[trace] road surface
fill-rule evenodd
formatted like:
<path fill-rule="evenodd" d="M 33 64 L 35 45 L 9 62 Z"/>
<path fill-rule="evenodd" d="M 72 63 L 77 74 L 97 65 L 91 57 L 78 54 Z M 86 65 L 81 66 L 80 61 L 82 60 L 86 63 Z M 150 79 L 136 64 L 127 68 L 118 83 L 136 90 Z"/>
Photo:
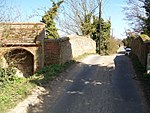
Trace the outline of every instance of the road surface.
<path fill-rule="evenodd" d="M 142 91 L 141 91 L 139 83 L 134 79 L 135 73 L 131 64 L 130 59 L 122 54 L 116 54 L 118 55 L 107 56 L 91 55 L 76 65 L 71 69 L 66 72 L 65 73 L 66 78 L 63 78 L 60 83 L 59 80 L 56 86 L 54 91 L 53 89 L 53 94 L 49 94 L 49 99 L 44 95 L 43 100 L 40 105 L 33 106 L 29 109 L 28 113 L 150 113 L 150 112 L 145 102 Z"/>

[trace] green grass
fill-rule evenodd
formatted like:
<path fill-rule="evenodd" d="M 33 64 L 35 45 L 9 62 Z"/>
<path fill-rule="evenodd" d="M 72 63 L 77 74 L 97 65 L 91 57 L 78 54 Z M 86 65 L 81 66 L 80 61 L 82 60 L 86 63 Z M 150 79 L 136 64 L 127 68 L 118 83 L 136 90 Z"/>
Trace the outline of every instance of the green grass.
<path fill-rule="evenodd" d="M 66 64 L 61 65 L 63 64 L 54 64 L 52 65 L 47 66 L 40 70 L 36 73 L 31 81 L 32 82 L 38 85 L 42 85 L 46 84 L 50 81 L 51 81 L 57 77 L 58 75 L 59 77 L 59 73 L 63 72 L 65 70 L 65 66 Z"/>
<path fill-rule="evenodd" d="M 28 79 L 24 78 L 19 78 L 14 81 L 8 82 L 0 86 L 0 113 L 4 113 L 9 109 L 13 107 L 19 102 L 21 101 L 29 95 L 34 86 L 34 84 L 30 83 Z"/>
<path fill-rule="evenodd" d="M 42 69 L 37 72 L 37 73 L 32 76 L 28 78 L 24 78 L 14 77 L 9 76 L 14 73 L 10 72 L 7 72 L 9 75 L 6 76 L 3 81 L 2 77 L 4 77 L 0 71 L 1 76 L 0 83 L 0 113 L 4 113 L 8 111 L 10 109 L 16 106 L 17 104 L 18 103 L 25 99 L 27 96 L 31 94 L 31 92 L 35 86 L 39 85 L 41 86 L 45 86 L 48 82 L 53 80 L 54 79 L 59 76 L 59 74 L 69 67 L 71 65 L 75 63 L 76 62 L 75 60 L 83 59 L 84 58 L 90 54 L 84 54 L 71 61 L 67 62 L 64 64 L 55 64 L 47 66 L 46 66 Z M 10 81 L 5 82 L 5 78 L 7 81 L 7 77 L 12 77 L 11 78 Z"/>
<path fill-rule="evenodd" d="M 71 61 L 64 64 L 55 64 L 47 66 L 40 70 L 35 74 L 32 76 L 28 78 L 20 78 L 16 77 L 11 81 L 4 82 L 0 84 L 0 113 L 4 113 L 8 111 L 7 110 L 12 108 L 16 106 L 17 104 L 18 103 L 23 100 L 29 95 L 31 94 L 31 92 L 35 86 L 40 85 L 44 86 L 46 84 L 50 81 L 54 79 L 58 76 L 59 76 L 59 73 L 63 72 L 66 68 L 75 62 L 76 61 Z"/>
<path fill-rule="evenodd" d="M 131 54 L 130 57 L 132 61 L 132 63 L 136 72 L 139 76 L 140 77 L 142 77 L 146 70 L 144 68 L 140 62 L 137 56 L 133 54 Z"/>
<path fill-rule="evenodd" d="M 144 95 L 149 106 L 150 108 L 150 74 L 146 74 L 146 71 L 139 61 L 137 57 L 138 56 L 132 55 L 130 57 L 132 61 L 132 63 L 136 72 L 136 74 L 139 76 L 137 76 L 139 81 L 140 81 L 142 88 L 142 89 L 144 93 Z"/>

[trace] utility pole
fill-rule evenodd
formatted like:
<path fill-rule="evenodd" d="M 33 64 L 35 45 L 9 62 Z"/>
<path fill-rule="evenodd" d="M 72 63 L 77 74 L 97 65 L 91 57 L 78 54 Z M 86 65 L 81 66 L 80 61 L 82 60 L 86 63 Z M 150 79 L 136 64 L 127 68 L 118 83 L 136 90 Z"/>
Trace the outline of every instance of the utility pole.
<path fill-rule="evenodd" d="M 112 37 L 115 37 L 113 35 L 113 31 L 114 31 L 112 27 Z"/>
<path fill-rule="evenodd" d="M 101 51 L 101 45 L 100 47 L 101 43 L 101 22 L 102 10 L 102 0 L 99 0 L 99 51 L 98 51 L 100 55 Z"/>

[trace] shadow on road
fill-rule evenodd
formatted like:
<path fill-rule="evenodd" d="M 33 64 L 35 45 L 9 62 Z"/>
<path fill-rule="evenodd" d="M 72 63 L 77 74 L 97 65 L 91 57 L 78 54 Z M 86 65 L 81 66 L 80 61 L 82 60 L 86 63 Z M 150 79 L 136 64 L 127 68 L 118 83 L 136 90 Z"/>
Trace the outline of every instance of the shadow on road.
<path fill-rule="evenodd" d="M 70 107 L 71 110 L 71 103 L 74 103 L 76 99 L 75 97 L 80 95 L 85 96 L 90 93 L 92 93 L 89 91 L 96 88 L 98 90 L 99 87 L 104 87 L 104 85 L 109 85 L 111 82 L 111 74 L 114 69 L 115 68 L 111 65 L 114 63 L 112 63 L 107 66 L 95 65 L 89 64 L 85 64 L 80 62 L 75 64 L 74 64 L 68 69 L 65 72 L 61 73 L 59 77 L 45 85 L 44 88 L 47 90 L 43 94 L 38 97 L 40 102 L 39 103 L 34 105 L 30 105 L 28 108 L 28 113 L 55 113 L 50 111 L 50 109 L 54 107 L 57 103 L 57 101 L 66 101 L 63 103 L 60 102 L 62 108 L 61 110 L 65 109 Z M 63 111 L 60 113 L 64 113 Z M 88 90 L 86 89 L 89 88 Z"/>
<path fill-rule="evenodd" d="M 135 73 L 130 60 L 128 57 L 121 53 L 120 53 L 115 56 L 114 61 L 104 65 L 103 63 L 97 64 L 99 63 L 93 64 L 87 64 L 80 62 L 73 65 L 68 69 L 65 72 L 61 73 L 59 77 L 44 86 L 47 91 L 38 97 L 40 102 L 36 104 L 29 106 L 28 113 L 93 113 L 97 112 L 106 113 L 149 113 L 149 112 L 144 99 L 141 94 L 141 91 L 139 87 L 136 82 L 132 79 L 135 75 Z"/>

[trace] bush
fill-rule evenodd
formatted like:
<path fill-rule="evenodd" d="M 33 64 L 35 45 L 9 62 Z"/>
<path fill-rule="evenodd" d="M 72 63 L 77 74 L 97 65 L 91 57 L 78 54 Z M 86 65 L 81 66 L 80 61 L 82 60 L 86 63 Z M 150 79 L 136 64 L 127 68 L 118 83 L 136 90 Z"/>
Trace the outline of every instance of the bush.
<path fill-rule="evenodd" d="M 108 49 L 108 53 L 111 54 L 115 54 L 119 48 L 120 41 L 114 38 L 110 38 L 110 44 Z"/>
<path fill-rule="evenodd" d="M 27 95 L 31 94 L 31 92 L 34 86 L 34 84 L 30 83 L 28 79 L 26 78 L 20 78 L 16 77 L 14 81 L 10 81 L 4 84 L 0 87 L 0 110 L 1 110 L 0 112 L 3 112 L 4 113 L 9 109 L 17 105 L 17 103 L 21 101 L 25 98 L 26 98 Z"/>
<path fill-rule="evenodd" d="M 16 74 L 15 68 L 14 70 L 12 66 L 7 66 L 9 67 L 5 68 L 0 67 L 0 83 L 2 84 L 8 82 L 16 80 L 15 79 L 15 72 Z"/>
<path fill-rule="evenodd" d="M 150 84 L 150 74 L 145 74 L 147 73 L 143 74 L 143 78 L 148 81 L 149 81 Z"/>
<path fill-rule="evenodd" d="M 138 58 L 135 54 L 132 53 L 130 56 L 131 59 L 136 72 L 138 72 L 140 76 L 144 75 L 142 74 L 146 72 L 145 68 L 143 67 Z"/>
<path fill-rule="evenodd" d="M 0 112 L 5 112 L 9 109 L 13 107 L 19 102 L 25 98 L 26 96 L 30 94 L 31 90 L 32 89 L 34 85 L 31 83 L 29 83 L 29 79 L 27 78 L 20 78 L 16 75 L 14 74 L 16 74 L 16 70 L 14 69 L 13 65 L 10 65 L 6 68 L 4 68 L 0 67 Z"/>
<path fill-rule="evenodd" d="M 41 78 L 39 80 L 35 80 L 36 83 L 40 83 L 41 84 L 49 81 L 52 80 L 60 74 L 58 73 L 60 73 L 65 70 L 65 68 L 69 66 L 71 64 L 75 62 L 74 61 L 70 61 L 68 62 L 64 63 L 66 64 L 53 64 L 45 67 L 37 72 L 36 76 L 41 76 L 37 78 Z"/>
<path fill-rule="evenodd" d="M 29 77 L 30 78 L 20 78 L 14 75 L 14 71 L 13 68 L 9 67 L 10 68 L 0 68 L 0 73 L 1 75 L 0 80 L 2 84 L 0 86 L 0 112 L 2 112 L 4 113 L 9 109 L 17 105 L 17 103 L 21 101 L 26 98 L 29 94 L 31 94 L 32 89 L 37 85 L 42 85 L 44 86 L 48 81 L 52 80 L 60 74 L 66 67 L 71 66 L 69 65 L 75 62 L 73 61 L 71 61 L 64 64 L 55 64 L 47 66 L 37 72 L 38 73 L 34 75 Z"/>

